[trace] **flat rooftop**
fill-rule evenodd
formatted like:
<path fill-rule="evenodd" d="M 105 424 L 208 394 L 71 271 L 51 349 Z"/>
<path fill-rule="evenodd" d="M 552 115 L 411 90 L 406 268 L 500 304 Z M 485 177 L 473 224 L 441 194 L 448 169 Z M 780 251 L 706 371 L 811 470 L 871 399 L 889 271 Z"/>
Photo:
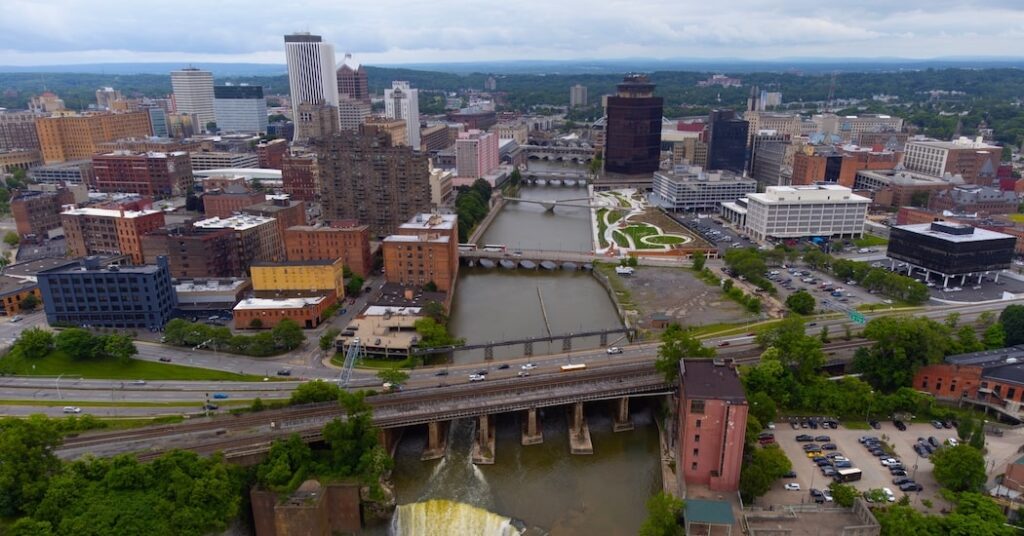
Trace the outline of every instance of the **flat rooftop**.
<path fill-rule="evenodd" d="M 451 214 L 418 214 L 408 222 L 401 225 L 399 229 L 418 230 L 452 230 L 457 224 L 457 215 Z"/>
<path fill-rule="evenodd" d="M 443 236 L 432 238 L 424 238 L 420 236 L 412 235 L 390 235 L 384 238 L 383 242 L 395 242 L 414 243 L 418 242 L 439 243 L 448 243 L 451 237 L 447 236 Z"/>
<path fill-rule="evenodd" d="M 719 399 L 737 402 L 745 401 L 745 394 L 736 369 L 720 360 L 700 359 L 680 360 L 682 387 L 686 398 L 711 399 Z"/>
<path fill-rule="evenodd" d="M 317 305 L 325 300 L 326 296 L 319 296 L 317 297 L 293 298 L 276 299 L 262 298 L 248 298 L 238 303 L 233 310 L 252 310 L 275 309 L 301 309 L 308 306 Z"/>
<path fill-rule="evenodd" d="M 911 232 L 917 234 L 934 237 L 951 242 L 958 243 L 1005 239 L 1016 239 L 1013 236 L 977 227 L 973 227 L 973 233 L 969 234 L 950 234 L 932 229 L 932 223 L 930 223 L 897 226 L 893 228 Z M 945 225 L 950 226 L 957 226 L 946 222 L 941 222 Z"/>
<path fill-rule="evenodd" d="M 250 266 L 257 267 L 278 267 L 301 266 L 334 266 L 332 265 L 342 262 L 340 258 L 336 259 L 317 259 L 311 260 L 289 261 L 278 262 L 268 261 L 261 261 L 253 262 Z"/>
<path fill-rule="evenodd" d="M 193 225 L 198 228 L 208 229 L 229 228 L 236 230 L 247 230 L 269 222 L 273 222 L 274 218 L 260 216 L 254 215 L 243 214 L 225 218 L 215 217 L 195 222 Z"/>
<path fill-rule="evenodd" d="M 237 291 L 249 285 L 249 280 L 241 278 L 234 279 L 221 278 L 217 279 L 193 280 L 182 281 L 175 285 L 175 291 L 179 293 L 220 292 Z"/>
<path fill-rule="evenodd" d="M 88 207 L 81 207 L 79 208 L 73 208 L 65 211 L 61 214 L 80 216 L 87 216 L 131 219 L 161 213 L 161 211 L 152 209 L 146 209 L 141 211 L 110 209 Z"/>
<path fill-rule="evenodd" d="M 764 193 L 752 193 L 748 195 L 748 199 L 768 204 L 787 203 L 870 203 L 870 199 L 852 193 L 852 189 L 836 184 L 816 184 L 812 185 L 784 186 L 769 186 Z"/>

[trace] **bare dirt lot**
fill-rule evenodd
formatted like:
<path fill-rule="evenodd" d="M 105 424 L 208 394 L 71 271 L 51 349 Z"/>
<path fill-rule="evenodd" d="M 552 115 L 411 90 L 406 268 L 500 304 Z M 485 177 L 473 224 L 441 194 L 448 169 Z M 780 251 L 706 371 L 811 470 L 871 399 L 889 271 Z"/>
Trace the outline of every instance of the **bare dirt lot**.
<path fill-rule="evenodd" d="M 690 270 L 682 268 L 638 267 L 632 276 L 622 277 L 613 275 L 609 277 L 618 277 L 630 294 L 640 313 L 642 325 L 649 325 L 652 316 L 657 313 L 662 313 L 668 316 L 670 320 L 686 326 L 699 326 L 711 324 L 750 321 L 756 318 L 745 311 L 741 306 L 725 297 L 719 288 L 711 286 L 696 278 Z"/>

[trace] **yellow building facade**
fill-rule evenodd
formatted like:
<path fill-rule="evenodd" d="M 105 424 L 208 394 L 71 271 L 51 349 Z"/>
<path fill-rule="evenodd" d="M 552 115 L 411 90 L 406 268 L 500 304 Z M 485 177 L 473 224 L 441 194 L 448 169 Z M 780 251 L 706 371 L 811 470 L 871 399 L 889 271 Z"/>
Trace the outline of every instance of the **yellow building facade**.
<path fill-rule="evenodd" d="M 283 262 L 279 263 L 263 262 L 254 263 L 250 268 L 253 288 L 256 293 L 284 292 L 297 294 L 321 295 L 333 290 L 339 300 L 344 297 L 343 259 L 333 260 L 318 260 Z"/>
<path fill-rule="evenodd" d="M 37 119 L 36 124 L 43 159 L 46 164 L 91 158 L 98 150 L 98 144 L 125 138 L 144 138 L 152 135 L 148 112 L 140 111 L 124 113 L 57 113 L 50 116 Z"/>

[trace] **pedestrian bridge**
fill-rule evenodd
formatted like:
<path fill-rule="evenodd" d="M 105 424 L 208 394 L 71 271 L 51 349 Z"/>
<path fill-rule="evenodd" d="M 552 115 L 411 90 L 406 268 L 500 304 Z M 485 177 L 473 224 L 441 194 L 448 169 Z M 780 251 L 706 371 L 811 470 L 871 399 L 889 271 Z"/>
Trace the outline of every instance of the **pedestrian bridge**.
<path fill-rule="evenodd" d="M 543 206 L 545 210 L 551 212 L 558 206 L 597 209 L 603 209 L 613 210 L 630 211 L 631 207 L 622 207 L 615 205 L 611 206 L 591 204 L 589 197 L 585 198 L 566 199 L 556 200 L 541 200 L 506 197 L 506 201 L 512 202 L 537 204 Z"/>

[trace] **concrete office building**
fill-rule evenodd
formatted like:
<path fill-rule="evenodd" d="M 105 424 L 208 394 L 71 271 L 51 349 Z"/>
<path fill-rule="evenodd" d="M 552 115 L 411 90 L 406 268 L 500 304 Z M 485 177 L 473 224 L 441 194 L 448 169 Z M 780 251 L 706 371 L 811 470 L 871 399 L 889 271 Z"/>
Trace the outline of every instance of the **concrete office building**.
<path fill-rule="evenodd" d="M 994 187 L 970 184 L 956 186 L 946 190 L 938 192 L 931 196 L 928 205 L 931 210 L 938 211 L 948 211 L 960 213 L 972 213 L 981 216 L 985 216 L 1016 213 L 1020 202 L 1016 193 L 1012 191 L 1004 191 Z"/>
<path fill-rule="evenodd" d="M 133 263 L 143 264 L 145 260 L 142 244 L 144 235 L 165 225 L 163 212 L 151 209 L 134 210 L 83 207 L 81 208 L 70 208 L 61 213 L 61 220 L 67 243 L 68 254 L 73 257 L 83 257 L 89 255 L 125 255 L 130 257 Z"/>
<path fill-rule="evenodd" d="M 66 110 L 64 101 L 54 93 L 49 91 L 45 91 L 40 95 L 31 97 L 29 101 L 29 110 L 39 114 L 47 114 Z"/>
<path fill-rule="evenodd" d="M 297 126 L 300 115 L 299 105 L 321 105 L 330 106 L 337 114 L 338 100 L 337 75 L 335 69 L 335 54 L 333 45 L 322 42 L 321 36 L 302 32 L 284 36 L 293 119 Z M 296 137 L 294 141 L 303 142 L 308 138 L 302 137 L 303 133 L 296 129 Z"/>
<path fill-rule="evenodd" d="M 339 100 L 345 99 L 349 99 L 362 102 L 369 104 L 371 99 L 368 87 L 368 79 L 365 67 L 353 58 L 351 54 L 346 53 L 341 63 L 341 66 L 336 71 Z"/>
<path fill-rule="evenodd" d="M 149 232 L 142 238 L 142 246 L 144 257 L 148 263 L 155 262 L 156 258 L 162 256 L 167 258 L 171 276 L 175 278 L 188 279 L 236 277 L 244 273 L 238 255 L 235 232 L 228 228 L 213 229 L 202 229 L 189 224 L 176 224 L 162 227 Z"/>
<path fill-rule="evenodd" d="M 36 121 L 38 115 L 30 111 L 9 111 L 0 109 L 0 150 L 25 149 L 40 149 L 40 144 L 37 132 Z"/>
<path fill-rule="evenodd" d="M 405 143 L 416 150 L 420 150 L 420 126 L 418 98 L 418 90 L 411 88 L 409 82 L 403 81 L 393 81 L 391 89 L 385 89 L 384 101 L 385 107 L 385 116 L 394 119 L 403 119 L 406 123 L 407 139 Z"/>
<path fill-rule="evenodd" d="M 135 153 L 127 151 L 118 151 L 94 156 L 92 160 L 95 178 L 92 187 L 101 192 L 133 193 L 158 198 L 185 195 L 194 183 L 189 152 L 161 153 Z"/>
<path fill-rule="evenodd" d="M 587 87 L 579 84 L 576 84 L 570 88 L 570 108 L 580 107 L 588 105 L 588 92 Z"/>
<path fill-rule="evenodd" d="M 680 381 L 678 437 L 681 458 L 679 466 L 686 483 L 707 486 L 713 491 L 734 492 L 738 489 L 742 463 L 748 408 L 743 388 L 735 368 L 718 360 L 684 360 L 680 361 Z"/>
<path fill-rule="evenodd" d="M 751 175 L 756 182 L 764 187 L 784 185 L 791 179 L 792 170 L 785 167 L 786 154 L 793 146 L 788 142 L 771 141 L 757 144 L 756 149 L 752 154 Z"/>
<path fill-rule="evenodd" d="M 478 130 L 471 130 L 459 134 L 456 144 L 456 173 L 458 177 L 475 179 L 484 177 L 498 167 L 499 163 L 498 136 L 492 133 L 483 132 Z"/>
<path fill-rule="evenodd" d="M 214 217 L 192 223 L 196 227 L 202 229 L 232 229 L 235 234 L 235 247 L 239 261 L 240 269 L 245 273 L 253 263 L 261 261 L 277 262 L 284 259 L 283 239 L 277 222 L 272 218 L 248 215 L 236 215 L 228 218 Z"/>
<path fill-rule="evenodd" d="M 429 157 L 423 152 L 414 151 L 412 147 L 392 145 L 388 136 L 383 134 L 373 136 L 348 132 L 343 132 L 330 138 L 316 141 L 313 145 L 316 152 L 322 192 L 322 218 L 326 221 L 354 220 L 369 226 L 372 238 L 393 234 L 397 228 L 417 214 L 430 211 L 431 198 Z"/>
<path fill-rule="evenodd" d="M 214 108 L 217 126 L 220 132 L 225 133 L 239 132 L 256 133 L 265 133 L 268 125 L 268 119 L 266 103 L 262 87 L 245 85 L 235 86 L 214 86 Z"/>
<path fill-rule="evenodd" d="M 732 201 L 757 191 L 756 181 L 728 172 L 706 172 L 698 166 L 676 166 L 672 172 L 659 171 L 654 173 L 653 192 L 657 202 L 668 210 L 677 211 L 698 211 L 711 210 L 717 212 L 722 203 Z"/>
<path fill-rule="evenodd" d="M 190 153 L 191 165 L 193 172 L 206 170 L 223 169 L 235 169 L 258 168 L 259 164 L 259 156 L 255 153 L 227 152 L 215 151 L 217 152 L 194 152 Z"/>
<path fill-rule="evenodd" d="M 741 175 L 745 172 L 748 134 L 749 126 L 748 122 L 737 118 L 733 110 L 713 110 L 709 115 L 707 126 L 708 158 L 707 170 L 725 170 Z"/>
<path fill-rule="evenodd" d="M 53 184 L 92 184 L 94 176 L 93 166 L 91 159 L 84 159 L 39 166 L 31 168 L 28 173 L 29 177 L 36 183 Z"/>
<path fill-rule="evenodd" d="M 752 145 L 754 141 L 754 137 L 762 131 L 774 131 L 780 135 L 787 136 L 791 139 L 798 138 L 801 134 L 801 127 L 802 121 L 799 114 L 793 114 L 759 111 L 748 111 L 743 114 L 743 120 L 747 120 L 749 124 L 748 133 L 748 145 Z"/>
<path fill-rule="evenodd" d="M 215 95 L 212 72 L 190 67 L 171 72 L 171 82 L 174 95 L 174 100 L 177 113 L 191 115 L 195 117 L 199 124 L 194 126 L 201 131 L 205 131 L 207 123 L 216 122 L 214 103 Z"/>
<path fill-rule="evenodd" d="M 289 227 L 285 232 L 284 240 L 288 261 L 300 261 L 338 259 L 355 274 L 365 278 L 369 276 L 373 266 L 370 245 L 369 228 L 365 225 L 336 223 L 329 226 L 325 225 L 309 226 L 305 225 Z"/>
<path fill-rule="evenodd" d="M 97 144 L 98 152 L 108 153 L 118 151 L 125 151 L 139 153 L 155 152 L 159 153 L 188 152 L 199 152 L 202 148 L 202 144 L 197 140 L 182 140 L 170 138 L 147 137 L 145 138 L 125 138 Z"/>
<path fill-rule="evenodd" d="M 885 132 L 900 132 L 903 127 L 903 118 L 884 115 L 840 116 L 830 113 L 813 115 L 812 121 L 816 127 L 816 132 L 827 135 L 837 135 L 843 143 L 849 143 L 858 139 L 862 133 Z"/>
<path fill-rule="evenodd" d="M 459 264 L 458 259 L 458 223 L 456 214 L 418 214 L 408 222 L 401 225 L 396 234 L 386 237 L 383 242 L 384 269 L 386 280 L 391 283 L 421 287 L 430 282 L 435 284 L 438 291 L 449 293 L 453 287 L 457 278 Z"/>
<path fill-rule="evenodd" d="M 167 112 L 163 107 L 156 105 L 143 105 L 142 107 L 149 115 L 153 137 L 168 138 L 170 134 L 168 115 Z"/>
<path fill-rule="evenodd" d="M 453 203 L 454 199 L 453 179 L 454 173 L 449 170 L 435 168 L 430 170 L 431 208 L 436 210 L 442 207 L 448 207 Z"/>
<path fill-rule="evenodd" d="M 770 239 L 787 239 L 811 237 L 823 237 L 858 238 L 863 235 L 867 210 L 871 202 L 868 198 L 853 194 L 850 188 L 832 184 L 805 186 L 782 186 L 768 187 L 764 193 L 753 193 L 735 202 L 722 204 L 722 214 L 723 218 L 745 229 L 752 238 L 759 241 Z"/>
<path fill-rule="evenodd" d="M 42 154 L 45 163 L 49 164 L 90 158 L 97 152 L 99 144 L 125 138 L 140 137 L 147 137 L 152 135 L 148 112 L 144 111 L 123 113 L 104 113 L 66 114 L 38 118 L 36 125 Z"/>
<path fill-rule="evenodd" d="M 988 144 L 980 139 L 973 140 L 965 137 L 961 137 L 953 141 L 943 141 L 921 138 L 914 138 L 906 142 L 903 164 L 908 170 L 939 176 L 948 173 L 962 176 L 966 183 L 990 186 L 996 179 L 996 172 L 1000 163 L 1002 148 Z"/>
<path fill-rule="evenodd" d="M 105 87 L 96 90 L 95 93 L 97 105 L 97 108 L 101 110 L 111 110 L 113 107 L 115 102 L 123 100 L 121 92 L 111 87 Z"/>
<path fill-rule="evenodd" d="M 943 177 L 938 177 L 916 172 L 892 169 L 894 170 L 861 170 L 857 172 L 853 188 L 857 192 L 869 193 L 875 206 L 896 208 L 913 205 L 928 206 L 930 200 L 935 194 L 963 184 L 962 177 L 947 175 Z"/>
<path fill-rule="evenodd" d="M 35 149 L 11 149 L 9 150 L 0 150 L 0 172 L 12 173 L 16 169 L 27 170 L 35 166 L 42 165 L 42 160 L 41 153 Z"/>
<path fill-rule="evenodd" d="M 161 329 L 172 318 L 177 302 L 166 257 L 158 257 L 155 265 L 127 266 L 103 266 L 98 257 L 88 257 L 73 265 L 41 271 L 37 276 L 47 321 L 50 325 L 70 325 L 132 329 Z"/>
<path fill-rule="evenodd" d="M 295 135 L 294 133 L 295 142 L 303 145 L 314 139 L 326 138 L 340 131 L 340 122 L 338 106 L 333 105 L 304 103 L 297 106 L 298 114 L 294 121 Z"/>
<path fill-rule="evenodd" d="M 659 169 L 660 157 L 663 104 L 663 98 L 654 96 L 654 86 L 645 75 L 627 75 L 622 83 L 618 85 L 616 95 L 607 97 L 606 114 L 607 118 L 605 132 L 605 171 L 630 175 L 648 175 Z"/>
<path fill-rule="evenodd" d="M 390 139 L 392 145 L 408 145 L 407 125 L 405 120 L 399 119 L 395 119 L 379 116 L 373 116 L 366 119 L 365 123 L 359 131 L 367 135 L 373 136 L 379 133 L 386 134 Z"/>
<path fill-rule="evenodd" d="M 909 274 L 918 269 L 928 276 L 934 273 L 942 277 L 944 286 L 948 286 L 951 278 L 960 277 L 959 284 L 966 284 L 976 276 L 979 284 L 983 275 L 994 272 L 997 281 L 999 271 L 1009 268 L 1016 244 L 1016 237 L 963 224 L 948 222 L 932 222 L 930 223 L 898 226 L 891 228 L 888 247 L 886 254 L 889 258 L 907 263 Z"/>
<path fill-rule="evenodd" d="M 372 107 L 370 102 L 343 97 L 339 101 L 339 113 L 340 121 L 339 125 L 342 130 L 358 131 L 361 125 L 365 123 L 372 113 Z"/>

